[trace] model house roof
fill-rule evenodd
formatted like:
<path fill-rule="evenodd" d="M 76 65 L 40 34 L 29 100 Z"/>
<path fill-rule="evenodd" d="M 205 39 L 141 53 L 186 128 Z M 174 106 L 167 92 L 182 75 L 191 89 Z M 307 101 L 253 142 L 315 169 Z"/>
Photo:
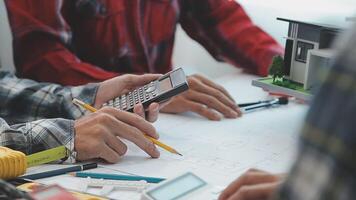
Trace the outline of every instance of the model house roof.
<path fill-rule="evenodd" d="M 308 26 L 317 28 L 318 29 L 328 29 L 335 30 L 339 30 L 342 28 L 332 25 L 319 23 L 315 23 L 302 21 L 287 19 L 283 18 L 277 18 L 277 20 L 284 21 L 286 22 L 299 24 Z"/>

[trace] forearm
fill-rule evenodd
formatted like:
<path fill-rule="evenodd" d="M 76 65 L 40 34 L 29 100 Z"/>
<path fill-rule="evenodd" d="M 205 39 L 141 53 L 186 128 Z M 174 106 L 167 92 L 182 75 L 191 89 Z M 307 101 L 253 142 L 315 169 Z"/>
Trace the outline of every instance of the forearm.
<path fill-rule="evenodd" d="M 25 37 L 24 42 L 14 48 L 15 54 L 16 66 L 19 74 L 23 77 L 43 82 L 50 82 L 64 85 L 75 86 L 96 82 L 99 82 L 118 76 L 118 73 L 104 70 L 99 67 L 84 61 L 79 58 L 68 49 L 67 46 L 61 43 L 54 38 L 40 35 L 36 37 L 36 33 L 33 33 L 31 37 Z"/>
<path fill-rule="evenodd" d="M 253 23 L 244 10 L 239 4 L 234 1 L 210 0 L 197 0 L 195 1 L 186 1 L 184 5 L 185 10 L 181 19 L 182 26 L 190 36 L 199 42 L 218 60 L 228 62 L 236 66 L 244 68 L 249 71 L 259 75 L 266 75 L 268 71 L 268 67 L 271 63 L 274 56 L 283 54 L 283 49 L 274 39 Z"/>
<path fill-rule="evenodd" d="M 0 72 L 0 97 L 2 101 L 0 105 L 0 117 L 4 118 L 9 124 L 21 123 L 46 118 L 57 118 L 76 119 L 80 117 L 84 114 L 84 110 L 75 106 L 71 102 L 73 98 L 78 98 L 90 104 L 94 104 L 96 93 L 98 86 L 97 84 L 93 84 L 76 87 L 63 87 L 59 85 L 46 83 L 38 83 L 32 80 L 18 79 L 15 76 L 5 72 Z"/>
<path fill-rule="evenodd" d="M 14 150 L 20 151 L 26 154 L 30 154 L 60 146 L 64 145 L 70 152 L 74 152 L 74 140 L 75 136 L 74 125 L 74 120 L 58 119 L 49 119 L 41 120 L 20 124 L 13 125 L 9 125 L 4 119 L 0 118 L 0 145 L 8 147 Z"/>

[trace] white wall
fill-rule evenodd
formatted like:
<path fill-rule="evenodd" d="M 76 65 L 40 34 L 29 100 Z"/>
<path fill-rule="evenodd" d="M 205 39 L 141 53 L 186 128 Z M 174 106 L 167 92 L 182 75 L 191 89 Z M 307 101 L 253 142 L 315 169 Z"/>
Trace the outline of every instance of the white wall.
<path fill-rule="evenodd" d="M 14 67 L 13 63 L 12 44 L 12 40 L 11 33 L 7 17 L 7 14 L 5 6 L 3 0 L 0 0 L 0 66 L 1 70 L 8 70 L 13 71 Z"/>
<path fill-rule="evenodd" d="M 282 44 L 284 44 L 283 37 L 287 34 L 288 23 L 275 20 L 278 17 L 289 18 L 299 20 L 310 21 L 318 23 L 325 23 L 338 26 L 345 27 L 349 26 L 351 23 L 345 21 L 346 17 L 352 17 L 356 11 L 356 0 L 272 0 L 264 1 L 260 0 L 239 0 L 238 2 L 243 5 L 243 6 L 255 23 L 260 26 L 274 37 Z M 216 62 L 200 45 L 193 41 L 179 28 L 177 35 L 176 45 L 173 59 L 176 66 L 189 66 L 186 68 L 201 72 L 211 77 L 216 77 L 228 72 L 236 70 L 227 64 L 223 65 Z M 226 70 L 222 70 L 220 69 L 225 66 Z"/>

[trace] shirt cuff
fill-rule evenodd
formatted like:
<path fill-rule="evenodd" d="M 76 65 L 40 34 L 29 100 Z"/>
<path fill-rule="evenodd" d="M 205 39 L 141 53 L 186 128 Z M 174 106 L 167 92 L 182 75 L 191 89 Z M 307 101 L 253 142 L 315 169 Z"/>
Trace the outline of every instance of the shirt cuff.
<path fill-rule="evenodd" d="M 76 163 L 77 153 L 75 150 L 75 134 L 74 121 L 70 121 L 70 137 L 69 139 L 64 145 L 68 151 L 67 159 L 63 161 L 70 163 Z"/>

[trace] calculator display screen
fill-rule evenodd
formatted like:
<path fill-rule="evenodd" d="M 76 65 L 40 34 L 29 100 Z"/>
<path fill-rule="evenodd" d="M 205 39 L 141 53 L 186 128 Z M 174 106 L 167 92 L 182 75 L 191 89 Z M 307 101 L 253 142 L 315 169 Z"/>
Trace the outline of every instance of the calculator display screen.
<path fill-rule="evenodd" d="M 159 187 L 147 193 L 152 199 L 157 200 L 172 200 L 180 198 L 206 185 L 207 183 L 198 177 L 190 173 L 189 173 L 177 178 L 174 180 L 162 185 Z"/>
<path fill-rule="evenodd" d="M 173 88 L 173 86 L 172 86 L 170 77 L 166 77 L 168 78 L 165 78 L 159 81 L 160 83 L 160 90 L 161 92 L 165 92 Z"/>

